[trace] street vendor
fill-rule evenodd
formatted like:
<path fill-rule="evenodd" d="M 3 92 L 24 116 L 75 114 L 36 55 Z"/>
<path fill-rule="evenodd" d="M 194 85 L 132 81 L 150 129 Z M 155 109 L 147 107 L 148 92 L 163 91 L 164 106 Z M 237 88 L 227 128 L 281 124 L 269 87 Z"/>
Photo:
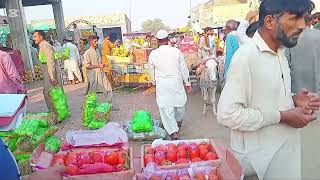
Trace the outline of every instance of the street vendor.
<path fill-rule="evenodd" d="M 9 150 L 7 145 L 3 142 L 2 138 L 0 138 L 0 170 L 1 168 L 0 179 L 3 180 L 21 180 L 19 179 L 26 180 L 44 180 L 42 179 L 51 180 L 58 180 L 63 179 L 63 176 L 62 176 L 65 171 L 65 167 L 63 166 L 50 167 L 50 168 L 44 170 L 40 170 L 28 176 L 23 176 L 22 178 L 16 161 L 12 154 L 13 153 Z"/>
<path fill-rule="evenodd" d="M 181 126 L 185 111 L 185 106 L 187 101 L 187 97 L 184 85 L 185 84 L 189 93 L 192 89 L 189 76 L 189 72 L 185 61 L 184 56 L 180 50 L 168 45 L 169 41 L 169 36 L 166 30 L 162 30 L 158 31 L 156 36 L 159 44 L 159 48 L 151 52 L 149 59 L 149 63 L 151 80 L 156 87 L 156 98 L 160 113 L 161 119 L 165 129 L 172 139 L 175 140 L 178 138 L 178 133 Z"/>
<path fill-rule="evenodd" d="M 199 42 L 199 46 L 201 54 L 201 59 L 204 59 L 210 57 L 212 53 L 216 53 L 214 51 L 214 49 L 210 48 L 209 40 L 209 36 L 213 35 L 214 33 L 213 28 L 209 27 L 206 27 L 204 30 L 204 35 L 201 36 Z"/>
<path fill-rule="evenodd" d="M 63 46 L 64 51 L 67 52 L 68 50 L 69 54 L 68 53 L 69 57 L 64 62 L 65 66 L 65 70 L 66 68 L 68 72 L 68 79 L 70 84 L 78 84 L 79 82 L 82 83 L 83 79 L 79 68 L 80 56 L 79 50 L 78 49 L 76 45 L 72 43 L 72 38 L 70 37 L 66 37 L 64 40 L 65 44 Z M 78 81 L 73 80 L 75 79 L 74 75 L 77 77 Z"/>
<path fill-rule="evenodd" d="M 255 34 L 251 41 L 242 45 L 232 58 L 232 61 L 227 79 L 219 101 L 217 121 L 231 129 L 230 147 L 244 167 L 245 171 L 245 178 L 256 179 L 302 179 L 301 168 L 301 139 L 300 129 L 305 127 L 317 118 L 315 111 L 319 110 L 320 100 L 318 95 L 310 91 L 299 91 L 295 96 L 291 92 L 291 79 L 289 66 L 287 60 L 283 51 L 284 47 L 292 48 L 296 46 L 300 35 L 306 27 L 304 16 L 312 10 L 312 3 L 308 0 L 264 0 L 261 4 L 259 14 L 259 22 L 260 28 Z"/>
<path fill-rule="evenodd" d="M 98 37 L 94 35 L 90 35 L 89 37 L 90 47 L 84 54 L 84 66 L 87 70 L 88 80 L 88 85 L 86 94 L 92 92 L 96 93 L 100 100 L 100 102 L 104 102 L 106 101 L 111 102 L 112 100 L 112 96 L 113 96 L 111 84 L 108 80 L 108 79 L 103 70 L 106 66 L 106 64 L 102 64 L 100 58 L 99 54 L 97 50 L 98 42 Z M 112 111 L 120 110 L 114 106 L 113 107 Z"/>
<path fill-rule="evenodd" d="M 107 34 L 102 42 L 101 47 L 102 62 L 105 66 L 106 65 L 103 70 L 105 72 L 109 82 L 110 82 L 111 86 L 113 83 L 111 70 L 112 68 L 111 62 L 108 61 L 107 56 L 111 56 L 112 52 L 112 49 L 118 46 L 119 42 L 119 40 L 116 40 L 115 43 L 112 43 L 110 39 L 110 34 Z"/>
<path fill-rule="evenodd" d="M 39 54 L 40 66 L 43 73 L 43 93 L 44 97 L 48 110 L 52 113 L 52 117 L 55 122 L 56 118 L 56 112 L 54 108 L 54 106 L 49 96 L 49 89 L 53 86 L 60 86 L 62 89 L 61 75 L 60 77 L 61 70 L 54 59 L 53 52 L 54 54 L 54 49 L 45 39 L 45 32 L 41 30 L 36 30 L 33 34 L 33 39 L 35 43 L 39 46 Z"/>

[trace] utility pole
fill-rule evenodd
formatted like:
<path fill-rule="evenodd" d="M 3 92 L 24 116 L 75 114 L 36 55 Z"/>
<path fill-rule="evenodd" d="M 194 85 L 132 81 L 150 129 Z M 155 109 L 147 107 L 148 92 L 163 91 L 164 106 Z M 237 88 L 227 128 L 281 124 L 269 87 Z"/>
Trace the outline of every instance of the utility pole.
<path fill-rule="evenodd" d="M 132 0 L 129 0 L 130 6 L 129 14 L 130 18 L 130 21 L 132 21 Z"/>

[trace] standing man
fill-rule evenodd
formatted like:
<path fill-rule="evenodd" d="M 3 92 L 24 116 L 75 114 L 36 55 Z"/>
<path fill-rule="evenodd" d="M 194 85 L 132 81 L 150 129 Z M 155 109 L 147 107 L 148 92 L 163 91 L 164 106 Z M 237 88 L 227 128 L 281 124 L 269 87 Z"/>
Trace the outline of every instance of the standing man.
<path fill-rule="evenodd" d="M 299 39 L 297 46 L 293 48 L 287 49 L 287 57 L 291 71 L 292 83 L 292 92 L 297 93 L 302 89 L 306 88 L 320 94 L 320 65 L 319 61 L 320 53 L 318 48 L 315 44 L 320 44 L 320 34 L 319 30 L 307 28 L 308 29 L 304 30 Z M 301 131 L 302 159 L 302 173 L 304 179 L 318 179 L 320 176 L 320 158 L 315 158 L 314 155 L 320 151 L 320 143 L 314 143 L 314 137 L 320 137 L 320 124 L 319 119 L 313 122 L 308 126 Z M 306 26 L 310 26 L 311 20 L 310 16 L 306 16 L 305 20 L 308 25 Z"/>
<path fill-rule="evenodd" d="M 158 40 L 159 48 L 151 52 L 149 59 L 150 73 L 151 79 L 154 85 L 156 85 L 156 98 L 160 113 L 161 119 L 165 129 L 173 140 L 178 138 L 179 129 L 181 126 L 185 111 L 185 105 L 187 101 L 187 96 L 185 90 L 184 83 L 187 87 L 188 92 L 192 92 L 192 89 L 189 77 L 189 72 L 183 55 L 180 50 L 169 45 L 169 37 L 168 32 L 164 30 L 161 30 L 157 32 L 156 36 Z"/>
<path fill-rule="evenodd" d="M 81 46 L 80 41 L 82 38 L 81 30 L 76 26 L 78 25 L 74 23 L 73 25 L 74 29 L 74 39 L 73 37 L 74 41 L 74 42 L 77 46 L 79 51 L 81 51 Z"/>
<path fill-rule="evenodd" d="M 5 52 L 0 50 L 0 94 L 13 94 L 26 93 L 23 83 L 19 74 L 9 54 Z"/>
<path fill-rule="evenodd" d="M 119 44 L 119 42 L 117 39 L 113 44 L 110 39 L 110 34 L 106 34 L 106 36 L 104 40 L 102 42 L 101 46 L 102 62 L 105 66 L 104 71 L 105 72 L 109 82 L 110 82 L 112 86 L 113 82 L 112 79 L 112 75 L 111 71 L 112 67 L 111 62 L 108 61 L 107 56 L 111 56 L 112 50 L 114 48 Z"/>
<path fill-rule="evenodd" d="M 68 37 L 64 39 L 65 43 L 63 46 L 64 51 L 67 52 L 68 52 L 69 58 L 65 60 L 65 67 L 68 71 L 68 77 L 69 83 L 76 84 L 80 82 L 81 84 L 83 80 L 82 79 L 81 73 L 79 68 L 80 56 L 79 51 L 76 45 L 72 43 L 72 38 Z M 76 83 L 74 80 L 74 76 L 75 74 L 78 80 Z"/>
<path fill-rule="evenodd" d="M 234 55 L 226 83 L 221 95 L 218 107 L 218 122 L 226 126 L 231 129 L 230 147 L 242 164 L 245 169 L 245 178 L 274 179 L 288 179 L 297 180 L 302 179 L 301 174 L 301 153 L 300 130 L 318 117 L 314 112 L 319 109 L 320 101 L 318 95 L 309 91 L 300 91 L 296 95 L 292 95 L 291 90 L 291 82 L 290 71 L 287 60 L 283 51 L 283 47 L 293 48 L 297 43 L 299 36 L 305 27 L 304 16 L 312 10 L 312 4 L 310 0 L 264 0 L 261 4 L 259 14 L 259 20 L 260 28 L 255 34 L 251 41 L 243 45 Z"/>
<path fill-rule="evenodd" d="M 61 72 L 61 71 L 55 61 L 53 56 L 54 50 L 52 46 L 45 40 L 45 32 L 41 30 L 36 30 L 33 34 L 33 39 L 35 43 L 39 46 L 39 54 L 40 66 L 44 77 L 43 82 L 43 92 L 45 100 L 48 110 L 52 113 L 53 119 L 54 120 L 56 120 L 56 113 L 53 105 L 50 98 L 49 97 L 49 89 L 53 86 L 60 86 L 62 87 L 61 77 L 59 73 Z"/>
<path fill-rule="evenodd" d="M 102 69 L 107 66 L 106 65 L 101 63 L 101 60 L 99 54 L 97 50 L 98 44 L 98 37 L 94 35 L 90 35 L 92 36 L 89 36 L 90 47 L 84 54 L 84 66 L 87 70 L 88 79 L 88 83 L 87 94 L 91 92 L 97 93 L 98 96 L 100 100 L 100 102 L 105 102 L 105 100 L 109 102 L 113 101 L 112 100 L 112 89 L 111 85 Z M 119 110 L 120 109 L 115 109 L 114 105 L 113 107 L 113 111 Z M 102 97 L 98 95 L 102 94 Z"/>
<path fill-rule="evenodd" d="M 214 49 L 210 48 L 209 37 L 210 36 L 214 34 L 213 30 L 214 29 L 210 27 L 206 27 L 204 30 L 204 35 L 200 37 L 199 44 L 199 46 L 201 54 L 201 59 L 205 59 L 209 57 L 210 57 L 214 52 L 215 54 Z"/>
<path fill-rule="evenodd" d="M 231 61 L 234 54 L 238 49 L 240 45 L 236 35 L 236 31 L 238 26 L 238 23 L 234 20 L 229 20 L 226 24 L 224 31 L 227 36 L 226 37 L 226 53 L 224 71 L 224 80 L 226 80 L 226 78 Z"/>

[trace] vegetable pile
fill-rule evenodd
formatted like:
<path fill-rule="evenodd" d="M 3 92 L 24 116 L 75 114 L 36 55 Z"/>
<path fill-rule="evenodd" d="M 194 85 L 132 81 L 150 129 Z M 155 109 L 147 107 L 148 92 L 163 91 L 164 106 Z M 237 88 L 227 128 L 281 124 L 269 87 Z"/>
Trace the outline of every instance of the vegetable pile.
<path fill-rule="evenodd" d="M 63 90 L 61 87 L 52 87 L 51 89 L 50 87 L 49 94 L 50 96 L 56 112 L 57 112 L 57 117 L 59 122 L 61 122 L 67 118 L 71 116 L 71 114 L 69 110 L 67 99 Z"/>
<path fill-rule="evenodd" d="M 158 166 L 177 164 L 181 164 L 193 162 L 198 162 L 202 161 L 215 160 L 219 158 L 210 144 L 204 142 L 199 144 L 193 143 L 181 142 L 177 145 L 173 144 L 172 143 L 164 145 L 160 145 L 154 148 L 153 149 L 150 145 L 145 148 L 144 162 L 145 166 L 149 163 L 151 162 L 155 162 Z"/>
<path fill-rule="evenodd" d="M 116 172 L 128 170 L 130 167 L 129 163 L 130 163 L 128 151 L 126 150 L 110 151 L 106 151 L 94 150 L 90 152 L 82 152 L 78 153 L 74 152 L 67 152 L 69 153 L 63 152 L 59 153 L 54 156 L 51 166 L 56 166 L 63 165 L 67 167 L 66 170 L 68 175 L 74 176 L 77 175 L 95 174 L 100 173 Z"/>
<path fill-rule="evenodd" d="M 82 120 L 83 118 L 83 126 L 92 129 L 98 129 L 103 127 L 109 120 L 111 113 L 112 105 L 108 103 L 104 103 L 98 104 L 97 100 L 97 96 L 95 93 L 91 93 L 87 95 L 85 101 L 83 105 Z"/>

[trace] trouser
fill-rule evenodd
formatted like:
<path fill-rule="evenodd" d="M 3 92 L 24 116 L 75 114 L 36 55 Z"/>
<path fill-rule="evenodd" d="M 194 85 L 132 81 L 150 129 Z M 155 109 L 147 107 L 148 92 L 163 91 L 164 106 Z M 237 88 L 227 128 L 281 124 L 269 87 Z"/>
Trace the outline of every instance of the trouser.
<path fill-rule="evenodd" d="M 81 83 L 83 81 L 80 70 L 81 69 L 77 68 L 73 70 L 69 69 L 68 70 L 68 79 L 69 81 L 73 81 L 74 79 L 74 74 Z"/>
<path fill-rule="evenodd" d="M 112 87 L 113 84 L 112 73 L 110 72 L 105 72 L 107 78 L 111 85 Z"/>
<path fill-rule="evenodd" d="M 82 69 L 83 77 L 84 82 L 88 82 L 87 67 L 86 69 L 83 65 Z"/>
<path fill-rule="evenodd" d="M 173 107 L 163 108 L 159 108 L 161 119 L 163 125 L 168 134 L 171 135 L 174 133 L 176 133 L 179 131 L 178 122 L 182 122 L 185 112 L 185 106 L 181 107 Z"/>
<path fill-rule="evenodd" d="M 51 98 L 49 96 L 49 89 L 45 87 L 44 86 L 43 93 L 45 102 L 47 106 L 48 111 L 51 113 L 51 117 L 54 124 L 58 123 L 57 118 L 56 110 L 55 109 L 52 100 L 51 102 Z"/>
<path fill-rule="evenodd" d="M 318 143 L 316 139 L 320 137 L 320 116 L 316 121 L 312 122 L 306 127 L 302 129 L 301 133 L 301 137 L 302 163 L 302 178 L 305 179 L 319 179 L 320 177 L 320 158 L 318 155 L 320 151 L 320 143 Z"/>

